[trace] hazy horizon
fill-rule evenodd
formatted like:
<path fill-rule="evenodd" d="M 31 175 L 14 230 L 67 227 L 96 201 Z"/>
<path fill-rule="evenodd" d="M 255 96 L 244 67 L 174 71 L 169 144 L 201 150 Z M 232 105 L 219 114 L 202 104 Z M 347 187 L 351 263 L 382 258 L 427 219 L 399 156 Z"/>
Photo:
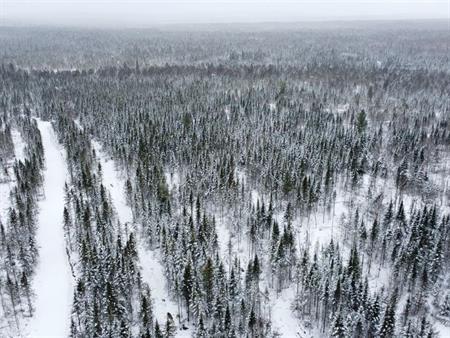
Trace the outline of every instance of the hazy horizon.
<path fill-rule="evenodd" d="M 287 0 L 278 2 L 270 1 L 201 0 L 191 1 L 171 0 L 167 1 L 151 0 L 133 0 L 128 2 L 121 0 L 98 0 L 94 1 L 80 0 L 3 0 L 0 4 L 0 25 L 38 25 L 119 28 L 144 28 L 162 25 L 183 24 L 239 24 L 268 22 L 275 23 L 287 23 L 317 21 L 393 20 L 410 20 L 449 19 L 450 2 L 445 0 L 417 0 L 413 1 L 395 0 L 388 0 L 376 1 L 371 0 L 347 1 L 312 1 L 308 0 L 292 1 Z"/>

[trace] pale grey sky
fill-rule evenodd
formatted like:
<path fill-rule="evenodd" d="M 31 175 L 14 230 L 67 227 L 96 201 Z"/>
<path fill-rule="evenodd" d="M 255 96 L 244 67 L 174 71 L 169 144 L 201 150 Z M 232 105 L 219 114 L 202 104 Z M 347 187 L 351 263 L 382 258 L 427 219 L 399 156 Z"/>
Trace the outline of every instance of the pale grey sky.
<path fill-rule="evenodd" d="M 264 1 L 246 0 L 147 0 L 0 0 L 0 24 L 36 24 L 123 27 L 149 27 L 160 24 L 181 23 L 222 23 L 245 22 L 287 22 L 311 20 L 406 19 L 449 18 L 449 0 L 312 0 L 268 0 Z"/>

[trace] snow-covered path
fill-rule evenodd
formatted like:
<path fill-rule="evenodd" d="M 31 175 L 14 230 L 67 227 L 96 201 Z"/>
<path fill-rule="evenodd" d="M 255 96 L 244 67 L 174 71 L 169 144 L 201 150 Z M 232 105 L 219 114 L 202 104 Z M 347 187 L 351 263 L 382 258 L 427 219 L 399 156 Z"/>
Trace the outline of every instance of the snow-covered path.
<path fill-rule="evenodd" d="M 101 164 L 103 177 L 103 183 L 105 187 L 109 192 L 116 212 L 120 222 L 124 225 L 132 222 L 132 215 L 131 208 L 127 205 L 125 196 L 124 191 L 125 184 L 125 180 L 120 177 L 118 172 L 115 167 L 115 164 L 113 160 L 109 160 L 107 155 L 102 151 L 102 146 L 96 141 L 92 141 L 92 145 L 94 149 Z"/>
<path fill-rule="evenodd" d="M 64 157 L 50 123 L 38 120 L 38 126 L 40 130 L 44 147 L 46 168 L 44 174 L 44 199 L 39 202 L 38 232 L 36 237 L 39 250 L 39 262 L 33 284 L 33 289 L 36 295 L 35 304 L 35 312 L 26 330 L 31 338 L 61 338 L 69 336 L 71 306 L 73 291 L 73 282 L 66 253 L 62 219 L 64 204 L 64 186 L 67 172 Z"/>
<path fill-rule="evenodd" d="M 143 280 L 149 285 L 153 301 L 154 309 L 153 307 L 154 314 L 159 323 L 165 324 L 167 312 L 170 312 L 174 318 L 178 311 L 176 303 L 170 300 L 167 290 L 164 274 L 164 269 L 158 258 L 156 253 L 145 248 L 142 239 L 136 234 L 138 255 L 142 268 L 141 272 Z M 131 224 L 133 219 L 131 209 L 126 203 L 125 190 L 125 180 L 116 169 L 114 161 L 110 159 L 102 150 L 102 146 L 96 141 L 91 142 L 101 163 L 103 176 L 103 182 L 105 186 L 109 191 L 114 206 L 122 225 L 127 223 Z M 176 337 L 182 337 L 189 336 L 189 331 L 177 331 Z"/>

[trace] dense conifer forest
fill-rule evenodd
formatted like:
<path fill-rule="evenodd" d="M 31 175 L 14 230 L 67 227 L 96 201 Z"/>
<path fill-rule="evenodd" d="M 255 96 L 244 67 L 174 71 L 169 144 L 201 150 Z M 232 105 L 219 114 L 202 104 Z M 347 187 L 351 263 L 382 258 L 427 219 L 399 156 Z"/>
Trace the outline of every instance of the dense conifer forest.
<path fill-rule="evenodd" d="M 41 306 L 38 300 L 43 275 L 50 287 L 63 286 L 70 308 L 59 309 L 64 336 L 75 338 L 264 337 L 400 337 L 450 337 L 450 79 L 449 34 L 445 22 L 426 21 L 417 24 L 384 22 L 341 24 L 231 27 L 209 26 L 159 30 L 101 30 L 0 28 L 0 337 L 32 337 Z M 60 190 L 63 207 L 50 210 L 62 234 L 60 251 L 69 272 L 63 285 L 41 269 L 48 263 L 40 250 L 54 244 L 55 236 L 47 225 L 41 205 L 56 189 Z M 46 173 L 55 163 L 46 160 L 52 151 L 63 157 L 65 184 L 55 187 Z M 42 137 L 51 137 L 52 147 L 44 148 Z"/>

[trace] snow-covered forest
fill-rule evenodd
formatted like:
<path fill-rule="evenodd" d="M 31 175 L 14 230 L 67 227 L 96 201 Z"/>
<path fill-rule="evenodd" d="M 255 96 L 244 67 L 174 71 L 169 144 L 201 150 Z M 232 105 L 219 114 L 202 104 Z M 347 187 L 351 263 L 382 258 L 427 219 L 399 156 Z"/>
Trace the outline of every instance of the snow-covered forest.
<path fill-rule="evenodd" d="M 169 30 L 117 30 L 0 28 L 0 337 L 145 338 L 194 337 L 337 337 L 341 338 L 450 337 L 450 76 L 449 33 L 445 22 L 426 21 L 416 24 L 387 22 L 308 25 L 223 27 L 205 26 Z"/>

